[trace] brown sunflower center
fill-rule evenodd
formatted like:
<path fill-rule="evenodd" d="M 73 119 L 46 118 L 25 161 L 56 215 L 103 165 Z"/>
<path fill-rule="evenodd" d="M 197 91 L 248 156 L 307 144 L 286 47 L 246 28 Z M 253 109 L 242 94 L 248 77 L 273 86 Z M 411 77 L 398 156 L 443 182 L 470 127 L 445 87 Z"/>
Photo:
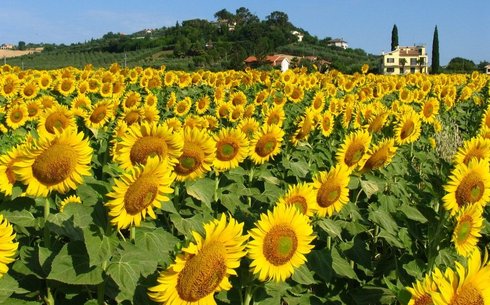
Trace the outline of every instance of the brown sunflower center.
<path fill-rule="evenodd" d="M 125 210 L 131 215 L 136 215 L 142 211 L 153 202 L 157 195 L 158 191 L 158 184 L 153 177 L 149 177 L 141 176 L 129 186 L 125 194 L 124 199 Z"/>
<path fill-rule="evenodd" d="M 180 103 L 178 104 L 176 109 L 177 113 L 182 113 L 186 112 L 187 108 L 187 104 L 183 103 Z"/>
<path fill-rule="evenodd" d="M 132 164 L 146 164 L 146 159 L 147 161 L 148 156 L 152 156 L 156 155 L 160 157 L 166 157 L 167 151 L 167 145 L 164 139 L 154 136 L 144 136 L 136 141 L 132 147 L 130 151 L 130 159 Z"/>
<path fill-rule="evenodd" d="M 14 174 L 13 166 L 13 162 L 7 166 L 5 172 L 6 175 L 9 182 L 9 184 L 14 184 L 16 181 L 15 172 Z"/>
<path fill-rule="evenodd" d="M 402 140 L 407 138 L 408 137 L 413 133 L 415 126 L 414 122 L 410 120 L 410 121 L 405 122 L 402 127 L 400 134 L 400 137 Z"/>
<path fill-rule="evenodd" d="M 66 128 L 70 124 L 70 120 L 64 113 L 58 112 L 54 112 L 46 118 L 45 125 L 46 130 L 51 134 L 55 134 L 55 130 L 60 131 L 61 131 Z"/>
<path fill-rule="evenodd" d="M 225 142 L 219 141 L 217 144 L 216 156 L 218 160 L 223 161 L 229 161 L 231 160 L 237 155 L 238 151 L 238 144 L 234 142 Z"/>
<path fill-rule="evenodd" d="M 456 229 L 456 234 L 457 240 L 459 243 L 463 243 L 467 240 L 470 235 L 472 227 L 472 220 L 471 216 L 467 215 L 466 215 L 464 216 L 463 216 L 461 220 L 460 220 Z"/>
<path fill-rule="evenodd" d="M 364 166 L 365 169 L 376 169 L 382 167 L 387 161 L 389 156 L 388 155 L 388 150 L 382 148 L 371 155 L 371 156 L 366 162 Z"/>
<path fill-rule="evenodd" d="M 432 305 L 433 303 L 432 297 L 430 295 L 426 294 L 424 294 L 424 295 L 420 297 L 415 300 L 414 305 Z"/>
<path fill-rule="evenodd" d="M 200 167 L 204 159 L 204 154 L 200 147 L 191 143 L 186 143 L 182 154 L 179 159 L 179 164 L 175 167 L 175 171 L 181 175 L 188 175 L 190 174 Z"/>
<path fill-rule="evenodd" d="M 483 147 L 475 147 L 475 148 L 467 152 L 467 153 L 463 161 L 464 164 L 469 164 L 469 163 L 471 159 L 475 158 L 478 160 L 484 159 L 487 153 L 488 149 L 486 149 Z"/>
<path fill-rule="evenodd" d="M 35 91 L 33 87 L 31 86 L 26 86 L 23 91 L 25 96 L 29 97 L 33 95 Z"/>
<path fill-rule="evenodd" d="M 290 261 L 290 260 L 296 252 L 298 245 L 298 240 L 296 234 L 293 229 L 289 226 L 280 224 L 273 227 L 267 233 L 264 239 L 263 249 L 263 253 L 265 257 L 269 262 L 275 266 L 279 266 L 284 264 Z"/>
<path fill-rule="evenodd" d="M 10 118 L 13 123 L 17 123 L 21 121 L 22 121 L 23 117 L 24 117 L 22 111 L 18 110 L 14 111 L 11 115 Z"/>
<path fill-rule="evenodd" d="M 39 111 L 39 108 L 36 106 L 32 106 L 28 107 L 28 116 L 31 117 L 36 116 Z"/>
<path fill-rule="evenodd" d="M 34 177 L 41 183 L 48 186 L 55 185 L 62 182 L 70 176 L 75 169 L 77 162 L 78 156 L 71 146 L 57 143 L 49 147 L 38 156 L 36 158 L 32 166 L 32 172 Z"/>
<path fill-rule="evenodd" d="M 127 113 L 125 117 L 125 122 L 129 125 L 127 126 L 134 124 L 132 123 L 136 123 L 139 120 L 140 116 L 140 114 L 136 111 L 132 111 L 128 113 Z"/>
<path fill-rule="evenodd" d="M 365 150 L 365 146 L 361 143 L 359 143 L 353 142 L 348 148 L 346 151 L 344 159 L 345 164 L 349 166 L 349 167 L 353 166 L 358 163 L 364 154 Z"/>
<path fill-rule="evenodd" d="M 326 208 L 330 206 L 336 202 L 340 197 L 341 193 L 341 187 L 337 184 L 333 182 L 329 181 L 327 181 L 322 184 L 318 191 L 317 196 L 317 202 L 320 207 L 325 208 Z"/>
<path fill-rule="evenodd" d="M 432 104 L 429 103 L 424 106 L 423 113 L 426 118 L 430 118 L 432 116 L 434 108 Z"/>
<path fill-rule="evenodd" d="M 176 289 L 181 299 L 187 302 L 195 302 L 214 292 L 226 275 L 227 268 L 224 259 L 224 254 L 225 250 L 222 244 L 218 242 L 212 242 L 203 247 L 201 251 L 196 255 L 192 256 L 186 263 L 184 268 L 179 273 L 177 281 Z"/>
<path fill-rule="evenodd" d="M 61 85 L 62 92 L 63 91 L 65 91 L 66 92 L 70 90 L 72 86 L 72 85 L 71 81 L 63 81 Z"/>
<path fill-rule="evenodd" d="M 471 172 L 463 178 L 457 188 L 455 193 L 456 201 L 459 207 L 479 201 L 482 197 L 485 190 L 485 186 L 481 178 L 477 173 Z"/>
<path fill-rule="evenodd" d="M 255 146 L 255 152 L 261 157 L 265 157 L 269 155 L 273 152 L 277 145 L 277 141 L 273 134 L 265 134 L 258 140 Z"/>
<path fill-rule="evenodd" d="M 289 205 L 295 206 L 302 214 L 306 214 L 308 206 L 305 197 L 298 195 L 294 195 L 292 196 L 286 200 L 286 203 Z"/>
<path fill-rule="evenodd" d="M 451 301 L 450 305 L 484 305 L 485 303 L 482 295 L 478 289 L 471 284 L 468 284 L 463 286 L 461 290 L 455 295 Z"/>
<path fill-rule="evenodd" d="M 4 84 L 3 89 L 3 90 L 5 94 L 9 94 L 13 92 L 15 89 L 15 85 L 12 83 L 8 82 Z"/>
<path fill-rule="evenodd" d="M 93 112 L 90 117 L 90 120 L 91 122 L 96 124 L 101 122 L 102 121 L 103 121 L 106 116 L 107 112 L 107 108 L 104 106 L 100 106 L 102 107 L 97 107 Z"/>

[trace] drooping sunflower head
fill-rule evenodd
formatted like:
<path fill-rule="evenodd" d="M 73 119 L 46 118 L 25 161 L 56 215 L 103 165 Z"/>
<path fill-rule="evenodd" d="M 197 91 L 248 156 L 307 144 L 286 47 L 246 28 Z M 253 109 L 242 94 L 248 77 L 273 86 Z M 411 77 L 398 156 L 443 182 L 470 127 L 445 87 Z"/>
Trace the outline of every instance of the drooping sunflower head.
<path fill-rule="evenodd" d="M 315 125 L 315 120 L 316 112 L 312 111 L 309 109 L 307 109 L 304 115 L 300 118 L 295 131 L 292 136 L 290 142 L 295 146 L 299 144 L 299 142 L 307 140 L 312 130 L 314 129 Z"/>
<path fill-rule="evenodd" d="M 477 243 L 481 234 L 480 232 L 483 225 L 483 216 L 482 218 L 483 208 L 478 204 L 472 204 L 463 207 L 458 213 L 456 217 L 456 224 L 452 236 L 452 242 L 454 243 L 457 253 L 463 256 L 468 257 L 477 247 Z"/>
<path fill-rule="evenodd" d="M 157 218 L 153 208 L 161 208 L 162 203 L 169 200 L 167 194 L 173 193 L 173 189 L 170 187 L 175 179 L 175 175 L 166 161 L 156 157 L 149 157 L 145 165 L 140 164 L 134 167 L 120 178 L 116 180 L 111 192 L 106 195 L 112 199 L 105 204 L 109 210 L 109 215 L 111 219 L 111 224 L 115 225 L 118 229 L 127 228 L 131 225 L 139 226 L 142 220 L 148 215 L 153 219 Z"/>
<path fill-rule="evenodd" d="M 255 164 L 262 164 L 275 156 L 280 153 L 280 149 L 283 139 L 285 133 L 282 128 L 276 125 L 264 125 L 254 136 L 254 137 L 250 142 L 250 156 L 252 160 Z"/>
<path fill-rule="evenodd" d="M 72 113 L 67 107 L 60 105 L 55 105 L 49 109 L 44 111 L 41 115 L 38 123 L 37 130 L 40 135 L 53 135 L 68 129 L 76 129 L 76 122 L 75 118 Z"/>
<path fill-rule="evenodd" d="M 213 163 L 214 168 L 219 171 L 232 169 L 238 167 L 241 162 L 248 156 L 249 146 L 249 142 L 244 133 L 239 128 L 222 128 L 218 133 L 213 136 L 216 144 L 216 157 Z"/>
<path fill-rule="evenodd" d="M 359 168 L 361 168 L 361 172 L 364 172 L 381 168 L 389 164 L 396 153 L 397 149 L 395 145 L 395 139 L 391 138 L 384 139 L 374 146 L 370 148 L 368 152 L 359 163 Z"/>
<path fill-rule="evenodd" d="M 12 226 L 9 222 L 4 216 L 0 214 L 0 279 L 6 273 L 7 273 L 9 269 L 7 265 L 14 261 L 15 257 L 18 247 L 18 242 L 14 242 L 16 235 Z"/>
<path fill-rule="evenodd" d="M 407 144 L 415 142 L 420 136 L 421 132 L 421 123 L 419 115 L 413 111 L 408 111 L 401 115 L 395 128 L 396 140 L 399 145 Z"/>
<path fill-rule="evenodd" d="M 192 180 L 202 176 L 206 172 L 210 170 L 215 158 L 216 150 L 216 145 L 214 140 L 205 129 L 191 128 L 185 128 L 183 132 L 183 141 L 184 143 L 181 155 L 178 157 L 178 161 L 174 169 L 177 175 L 177 180 L 181 181 L 188 180 Z"/>
<path fill-rule="evenodd" d="M 133 124 L 117 143 L 118 147 L 118 152 L 114 157 L 123 169 L 128 169 L 138 164 L 145 164 L 149 156 L 157 156 L 171 164 L 175 164 L 182 151 L 183 143 L 182 135 L 174 131 L 165 124 L 149 123 L 145 122 L 141 124 Z"/>
<path fill-rule="evenodd" d="M 65 193 L 72 189 L 76 189 L 78 185 L 83 182 L 83 177 L 90 175 L 92 152 L 88 139 L 84 137 L 84 133 L 77 133 L 72 129 L 68 129 L 54 135 L 46 135 L 41 137 L 31 145 L 24 149 L 19 157 L 19 161 L 14 164 L 14 171 L 21 182 L 27 185 L 26 193 L 33 196 L 44 197 L 48 195 L 51 191 L 56 191 L 60 193 Z"/>
<path fill-rule="evenodd" d="M 294 206 L 290 205 L 281 204 L 274 207 L 272 211 L 260 215 L 260 219 L 256 224 L 255 228 L 251 229 L 249 233 L 252 239 L 248 244 L 249 257 L 253 260 L 250 265 L 253 273 L 257 275 L 258 279 L 262 281 L 271 280 L 278 282 L 284 281 L 294 273 L 295 269 L 303 265 L 306 261 L 305 255 L 309 253 L 314 246 L 310 244 L 314 240 L 313 230 L 309 222 L 308 216 L 304 215 Z"/>
<path fill-rule="evenodd" d="M 348 187 L 351 172 L 348 167 L 342 164 L 339 164 L 332 168 L 327 172 L 321 172 L 317 174 L 313 181 L 313 188 L 316 199 L 315 209 L 319 216 L 332 216 L 335 212 L 339 212 L 349 200 L 348 196 L 349 192 Z"/>
<path fill-rule="evenodd" d="M 66 205 L 71 204 L 81 204 L 82 202 L 80 197 L 76 195 L 71 195 L 60 201 L 59 206 L 60 213 L 61 212 L 63 212 Z"/>
<path fill-rule="evenodd" d="M 453 171 L 450 177 L 450 181 L 443 187 L 447 193 L 443 198 L 445 208 L 450 211 L 451 215 L 455 215 L 463 206 L 474 204 L 485 205 L 490 198 L 490 177 L 488 160 L 473 160 L 467 165 L 463 163 L 456 166 Z"/>
<path fill-rule="evenodd" d="M 467 166 L 472 159 L 480 160 L 490 158 L 490 139 L 485 138 L 481 136 L 477 136 L 465 141 L 462 147 L 459 148 L 454 158 L 454 163 L 456 164 L 465 163 Z"/>
<path fill-rule="evenodd" d="M 339 149 L 336 155 L 337 161 L 341 164 L 345 165 L 351 170 L 355 168 L 362 159 L 367 152 L 370 144 L 371 138 L 370 134 L 366 131 L 360 130 L 361 131 L 354 132 L 348 135 Z"/>
<path fill-rule="evenodd" d="M 283 196 L 278 199 L 278 204 L 282 204 L 294 206 L 303 214 L 308 216 L 312 216 L 316 210 L 316 203 L 315 192 L 311 183 L 301 183 L 297 184 L 288 186 L 288 191 Z"/>
<path fill-rule="evenodd" d="M 244 244 L 248 237 L 243 235 L 243 225 L 232 218 L 228 222 L 223 214 L 220 219 L 215 220 L 204 225 L 205 237 L 193 230 L 192 235 L 195 241 L 182 249 L 182 253 L 178 254 L 174 263 L 169 266 L 166 271 L 161 272 L 157 280 L 157 285 L 148 289 L 148 295 L 153 301 L 165 304 L 186 304 L 190 305 L 207 304 L 215 304 L 214 293 L 231 289 L 230 276 L 237 274 L 235 270 L 240 264 L 240 260 L 246 253 Z"/>

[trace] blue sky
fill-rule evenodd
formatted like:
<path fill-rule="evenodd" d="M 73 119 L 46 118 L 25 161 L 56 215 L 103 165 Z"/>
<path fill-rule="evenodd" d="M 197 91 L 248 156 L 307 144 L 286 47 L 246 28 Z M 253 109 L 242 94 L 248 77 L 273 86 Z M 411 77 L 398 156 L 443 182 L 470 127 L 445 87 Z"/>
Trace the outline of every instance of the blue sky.
<path fill-rule="evenodd" d="M 240 7 L 245 7 L 262 20 L 273 11 L 280 11 L 286 13 L 293 24 L 305 30 L 321 39 L 326 37 L 341 38 L 348 42 L 349 47 L 363 49 L 368 53 L 379 54 L 390 49 L 391 33 L 394 24 L 397 25 L 400 45 L 426 44 L 430 57 L 434 27 L 438 26 L 441 65 L 447 64 L 451 58 L 460 57 L 472 60 L 477 64 L 481 61 L 490 61 L 490 0 L 458 1 L 436 0 L 389 1 L 385 0 L 308 0 L 256 1 L 160 0 L 0 0 L 0 43 L 36 42 L 61 43 L 69 44 L 97 38 L 110 31 L 115 32 L 132 33 L 145 28 L 159 28 L 165 26 L 173 26 L 176 22 L 196 18 L 214 20 L 214 14 L 224 8 L 233 13 Z"/>

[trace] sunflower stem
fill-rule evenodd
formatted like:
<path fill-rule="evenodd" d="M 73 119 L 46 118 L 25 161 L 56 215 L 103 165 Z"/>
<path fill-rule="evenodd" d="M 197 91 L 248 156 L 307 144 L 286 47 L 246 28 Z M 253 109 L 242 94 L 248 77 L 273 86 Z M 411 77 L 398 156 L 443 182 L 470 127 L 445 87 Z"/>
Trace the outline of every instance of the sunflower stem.
<path fill-rule="evenodd" d="M 97 304 L 99 305 L 103 305 L 105 304 L 104 300 L 105 294 L 105 281 L 103 281 L 103 282 L 97 285 Z"/>
<path fill-rule="evenodd" d="M 46 282 L 46 295 L 44 296 L 44 300 L 46 305 L 54 305 L 55 303 L 54 297 L 53 296 L 51 290 L 47 284 Z"/>
<path fill-rule="evenodd" d="M 130 242 L 134 244 L 135 242 L 135 237 L 136 231 L 135 227 L 136 229 L 135 225 L 131 225 L 130 230 Z"/>
<path fill-rule="evenodd" d="M 254 173 L 254 165 L 252 164 L 250 168 L 249 175 L 249 187 L 251 187 L 253 181 Z M 250 196 L 249 195 L 247 199 L 248 200 L 248 204 L 251 208 L 252 202 L 252 197 Z"/>
<path fill-rule="evenodd" d="M 217 202 L 218 201 L 218 197 L 219 181 L 219 173 L 217 172 L 215 172 L 215 180 L 214 197 L 213 195 L 214 202 Z"/>
<path fill-rule="evenodd" d="M 249 285 L 249 286 L 246 287 L 245 294 L 244 298 L 242 302 L 242 305 L 249 305 L 252 299 L 253 295 L 253 287 Z"/>
<path fill-rule="evenodd" d="M 327 244 L 326 246 L 327 250 L 331 250 L 331 236 L 329 236 L 331 235 L 327 236 Z"/>
<path fill-rule="evenodd" d="M 47 226 L 46 227 L 46 223 L 50 213 L 50 203 L 49 198 L 46 198 L 44 206 L 44 244 L 46 248 L 49 248 L 51 246 L 50 237 L 50 232 Z"/>

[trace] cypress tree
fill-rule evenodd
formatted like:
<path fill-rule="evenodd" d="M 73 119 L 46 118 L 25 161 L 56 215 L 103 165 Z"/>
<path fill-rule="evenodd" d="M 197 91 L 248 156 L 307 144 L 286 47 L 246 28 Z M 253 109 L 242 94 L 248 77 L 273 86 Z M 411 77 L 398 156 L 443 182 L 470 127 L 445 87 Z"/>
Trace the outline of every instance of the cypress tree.
<path fill-rule="evenodd" d="M 392 31 L 391 40 L 391 49 L 392 51 L 396 49 L 397 46 L 399 45 L 398 40 L 398 30 L 396 24 L 393 27 Z"/>
<path fill-rule="evenodd" d="M 432 74 L 436 74 L 439 73 L 439 47 L 438 30 L 436 25 L 433 36 L 432 51 L 432 59 L 431 72 Z"/>

